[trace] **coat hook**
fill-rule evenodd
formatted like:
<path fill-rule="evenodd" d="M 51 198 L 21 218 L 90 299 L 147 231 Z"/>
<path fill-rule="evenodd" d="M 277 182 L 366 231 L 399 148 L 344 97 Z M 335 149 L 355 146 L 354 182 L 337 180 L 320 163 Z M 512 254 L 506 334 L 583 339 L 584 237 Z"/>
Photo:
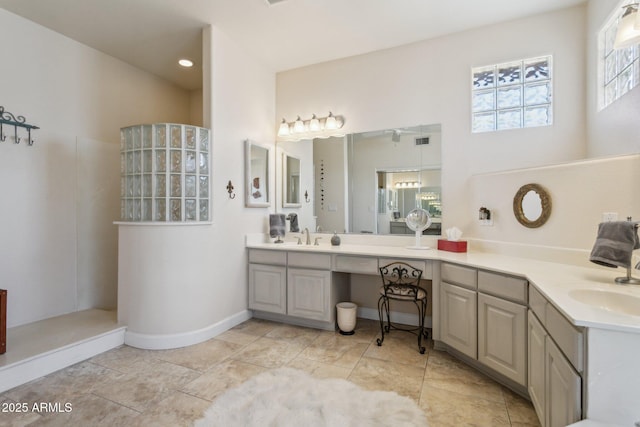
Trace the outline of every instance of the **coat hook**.
<path fill-rule="evenodd" d="M 310 199 L 308 193 L 309 192 L 305 190 L 304 197 L 305 197 L 305 201 L 306 203 L 310 203 Z"/>
<path fill-rule="evenodd" d="M 15 143 L 18 144 L 21 142 L 21 138 L 19 136 L 18 138 L 17 126 L 15 126 L 14 129 L 15 139 Z"/>
<path fill-rule="evenodd" d="M 2 123 L 0 123 L 0 141 L 4 142 L 6 139 L 6 135 L 5 135 L 3 130 Z"/>
<path fill-rule="evenodd" d="M 237 194 L 233 193 L 234 189 L 234 187 L 231 181 L 230 179 L 226 188 L 229 194 L 229 198 L 232 199 L 233 199 L 237 196 L 235 195 Z"/>

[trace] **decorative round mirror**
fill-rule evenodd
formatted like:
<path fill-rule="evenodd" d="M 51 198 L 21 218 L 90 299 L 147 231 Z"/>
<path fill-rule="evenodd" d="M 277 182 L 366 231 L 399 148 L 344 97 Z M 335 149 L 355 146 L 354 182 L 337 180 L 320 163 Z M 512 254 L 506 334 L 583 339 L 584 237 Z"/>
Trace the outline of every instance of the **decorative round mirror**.
<path fill-rule="evenodd" d="M 529 228 L 536 228 L 541 226 L 547 222 L 551 212 L 551 199 L 547 191 L 541 186 L 537 184 L 526 184 L 519 189 L 514 198 L 513 203 L 513 208 L 515 216 L 519 223 Z"/>

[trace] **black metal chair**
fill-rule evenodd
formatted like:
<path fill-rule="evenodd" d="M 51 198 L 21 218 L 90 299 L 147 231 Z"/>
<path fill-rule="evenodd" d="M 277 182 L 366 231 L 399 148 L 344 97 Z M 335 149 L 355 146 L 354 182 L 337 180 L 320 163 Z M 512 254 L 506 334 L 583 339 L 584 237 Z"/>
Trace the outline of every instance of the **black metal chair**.
<path fill-rule="evenodd" d="M 422 343 L 422 338 L 428 339 L 428 332 L 424 326 L 427 303 L 427 292 L 424 288 L 420 287 L 420 281 L 422 274 L 422 270 L 415 268 L 408 264 L 403 262 L 394 262 L 379 268 L 383 284 L 379 291 L 381 295 L 378 301 L 378 308 L 381 331 L 381 338 L 377 339 L 377 345 L 381 346 L 384 340 L 385 333 L 389 333 L 391 329 L 399 330 L 416 334 L 418 338 L 418 348 L 421 354 L 424 354 L 425 348 Z M 419 326 L 416 328 L 410 328 L 391 323 L 389 314 L 390 310 L 389 308 L 390 300 L 409 302 L 413 302 L 418 309 Z M 386 312 L 386 325 L 383 319 Z"/>

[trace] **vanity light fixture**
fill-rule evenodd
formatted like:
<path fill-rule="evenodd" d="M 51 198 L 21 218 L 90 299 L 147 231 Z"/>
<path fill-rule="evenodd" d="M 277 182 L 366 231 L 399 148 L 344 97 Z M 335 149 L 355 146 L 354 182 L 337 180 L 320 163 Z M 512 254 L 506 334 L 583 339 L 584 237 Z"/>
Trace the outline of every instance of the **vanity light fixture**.
<path fill-rule="evenodd" d="M 289 125 L 284 118 L 283 118 L 278 131 L 278 136 L 288 136 L 290 133 L 290 129 Z"/>
<path fill-rule="evenodd" d="M 314 113 L 309 123 L 309 131 L 314 132 L 320 131 L 321 129 L 320 122 L 318 118 L 317 118 L 315 114 Z"/>
<path fill-rule="evenodd" d="M 345 136 L 338 131 L 344 126 L 344 119 L 340 116 L 334 116 L 330 111 L 327 117 L 317 117 L 315 113 L 309 120 L 303 120 L 298 115 L 295 121 L 288 123 L 284 117 L 279 125 L 277 135 L 283 141 L 297 141 L 305 139 L 320 138 L 326 138 L 334 136 Z"/>
<path fill-rule="evenodd" d="M 305 132 L 305 128 L 306 128 L 304 123 L 301 119 L 299 115 L 293 125 L 293 132 L 296 133 L 301 133 Z"/>
<path fill-rule="evenodd" d="M 614 44 L 614 49 L 620 49 L 635 45 L 640 43 L 640 19 L 638 11 L 638 3 L 634 3 L 623 6 L 625 10 L 619 23 Z"/>
<path fill-rule="evenodd" d="M 185 68 L 188 68 L 193 67 L 194 64 L 193 61 L 189 60 L 190 59 L 182 58 L 184 59 L 180 59 L 178 62 L 179 65 Z"/>
<path fill-rule="evenodd" d="M 418 181 L 400 181 L 395 183 L 395 187 L 398 188 L 419 188 L 422 184 Z"/>
<path fill-rule="evenodd" d="M 325 122 L 325 126 L 327 130 L 328 129 L 333 130 L 338 128 L 338 125 L 337 120 L 333 115 L 330 111 L 328 116 Z"/>

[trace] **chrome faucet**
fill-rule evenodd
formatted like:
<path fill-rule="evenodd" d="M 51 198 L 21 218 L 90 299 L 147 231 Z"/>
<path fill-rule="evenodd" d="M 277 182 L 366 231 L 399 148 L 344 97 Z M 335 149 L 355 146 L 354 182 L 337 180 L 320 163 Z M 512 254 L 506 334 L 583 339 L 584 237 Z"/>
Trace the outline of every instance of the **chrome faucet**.
<path fill-rule="evenodd" d="M 303 232 L 304 233 L 306 233 L 306 245 L 311 245 L 310 235 L 309 230 L 308 228 L 305 228 Z"/>

